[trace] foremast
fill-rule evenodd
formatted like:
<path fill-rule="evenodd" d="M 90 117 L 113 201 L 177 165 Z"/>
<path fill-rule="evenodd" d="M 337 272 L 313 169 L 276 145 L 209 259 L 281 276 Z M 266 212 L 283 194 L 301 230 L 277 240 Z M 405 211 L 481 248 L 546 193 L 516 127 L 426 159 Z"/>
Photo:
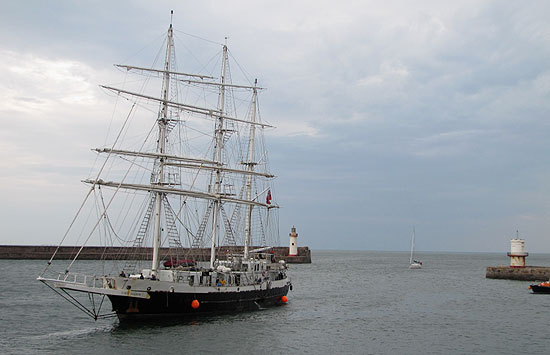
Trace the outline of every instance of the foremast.
<path fill-rule="evenodd" d="M 159 136 L 157 148 L 157 152 L 161 155 L 166 154 L 166 134 L 168 118 L 168 98 L 170 86 L 171 54 L 173 46 L 173 36 L 172 17 L 168 32 L 168 37 L 164 67 L 161 109 L 158 121 Z M 156 274 L 159 264 L 159 251 L 161 243 L 161 212 L 162 204 L 165 194 L 159 191 L 155 191 L 154 225 L 153 234 L 153 246 L 152 269 L 153 274 Z M 159 159 L 156 180 L 152 183 L 162 187 L 164 183 L 164 169 L 165 159 L 161 156 Z M 173 15 L 173 10 L 171 14 Z"/>

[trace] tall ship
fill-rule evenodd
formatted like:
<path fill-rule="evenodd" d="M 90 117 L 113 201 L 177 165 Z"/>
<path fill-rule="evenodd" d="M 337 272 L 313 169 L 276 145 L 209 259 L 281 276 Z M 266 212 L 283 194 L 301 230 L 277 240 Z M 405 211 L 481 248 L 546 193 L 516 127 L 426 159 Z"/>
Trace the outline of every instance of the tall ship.
<path fill-rule="evenodd" d="M 178 31 L 174 30 L 171 19 L 166 38 L 157 55 L 157 66 L 114 65 L 124 73 L 122 84 L 101 86 L 116 102 L 113 117 L 121 116 L 120 129 L 114 129 L 103 146 L 92 150 L 97 154 L 96 168 L 84 182 L 90 188 L 63 237 L 60 245 L 75 245 L 75 257 L 70 260 L 57 260 L 55 252 L 37 279 L 94 319 L 117 316 L 120 320 L 149 316 L 190 316 L 203 313 L 236 312 L 283 304 L 292 285 L 284 261 L 277 261 L 270 248 L 279 242 L 278 210 L 263 132 L 274 127 L 261 119 L 258 96 L 262 89 L 255 80 L 236 81 L 230 69 L 233 57 L 226 44 L 214 44 L 217 53 L 195 75 L 176 67 L 175 39 L 180 40 Z M 78 259 L 85 245 L 120 246 L 118 260 L 89 261 Z M 199 57 L 190 55 L 189 64 Z M 144 258 L 143 250 L 151 250 Z M 117 125 L 114 118 L 109 127 Z"/>

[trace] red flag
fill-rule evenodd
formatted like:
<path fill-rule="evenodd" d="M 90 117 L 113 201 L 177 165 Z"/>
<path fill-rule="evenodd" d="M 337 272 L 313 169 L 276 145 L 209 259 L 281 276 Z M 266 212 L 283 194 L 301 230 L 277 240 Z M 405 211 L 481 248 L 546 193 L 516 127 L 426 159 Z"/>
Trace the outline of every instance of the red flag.
<path fill-rule="evenodd" d="M 272 199 L 270 190 L 269 189 L 267 195 L 266 200 L 266 204 L 271 204 L 271 199 Z"/>

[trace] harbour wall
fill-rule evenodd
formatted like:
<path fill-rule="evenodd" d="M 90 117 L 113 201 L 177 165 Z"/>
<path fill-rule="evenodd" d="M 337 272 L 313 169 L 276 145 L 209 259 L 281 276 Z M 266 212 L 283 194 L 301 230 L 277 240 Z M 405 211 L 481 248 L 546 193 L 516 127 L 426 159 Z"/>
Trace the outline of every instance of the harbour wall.
<path fill-rule="evenodd" d="M 517 267 L 506 266 L 502 266 L 492 267 L 490 266 L 486 268 L 486 278 L 497 279 L 519 280 L 524 281 L 548 281 L 550 278 L 550 267 L 535 266 Z"/>
<path fill-rule="evenodd" d="M 56 251 L 55 260 L 64 260 L 73 259 L 80 252 L 78 258 L 84 260 L 127 260 L 131 259 L 142 260 L 152 259 L 152 248 L 144 247 L 137 248 L 117 247 L 86 246 L 80 251 L 81 247 L 73 246 L 63 246 L 59 247 L 55 246 L 7 245 L 0 245 L 0 259 L 36 259 L 49 260 Z M 284 260 L 288 263 L 311 263 L 311 250 L 306 246 L 298 248 L 298 256 L 288 256 L 288 247 L 273 247 L 276 260 Z M 184 248 L 180 248 L 177 253 L 198 261 L 205 261 L 210 260 L 210 248 L 200 248 L 194 249 Z M 216 255 L 222 259 L 231 254 L 242 254 L 244 247 L 226 246 L 221 246 L 216 248 Z M 174 254 L 174 250 L 169 248 L 160 248 L 160 255 L 161 259 L 168 259 Z M 257 247 L 250 247 L 251 251 Z"/>

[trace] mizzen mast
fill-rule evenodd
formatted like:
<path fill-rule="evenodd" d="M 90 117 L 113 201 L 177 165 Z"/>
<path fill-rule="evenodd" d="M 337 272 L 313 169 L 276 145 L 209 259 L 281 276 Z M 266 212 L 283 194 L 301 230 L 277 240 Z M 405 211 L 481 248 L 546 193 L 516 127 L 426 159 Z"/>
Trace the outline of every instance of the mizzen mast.
<path fill-rule="evenodd" d="M 255 128 L 256 128 L 254 124 L 250 124 L 249 143 L 248 160 L 246 163 L 248 167 L 248 172 L 250 173 L 247 177 L 246 187 L 247 189 L 247 197 L 246 199 L 250 201 L 252 197 L 252 185 L 254 168 L 255 162 L 254 162 Z M 251 239 L 251 233 L 252 205 L 247 205 L 246 208 L 245 232 L 244 255 L 243 255 L 246 260 L 249 256 L 249 247 Z M 255 123 L 256 117 L 257 95 L 257 78 L 253 89 L 252 106 L 252 111 L 251 122 Z"/>

